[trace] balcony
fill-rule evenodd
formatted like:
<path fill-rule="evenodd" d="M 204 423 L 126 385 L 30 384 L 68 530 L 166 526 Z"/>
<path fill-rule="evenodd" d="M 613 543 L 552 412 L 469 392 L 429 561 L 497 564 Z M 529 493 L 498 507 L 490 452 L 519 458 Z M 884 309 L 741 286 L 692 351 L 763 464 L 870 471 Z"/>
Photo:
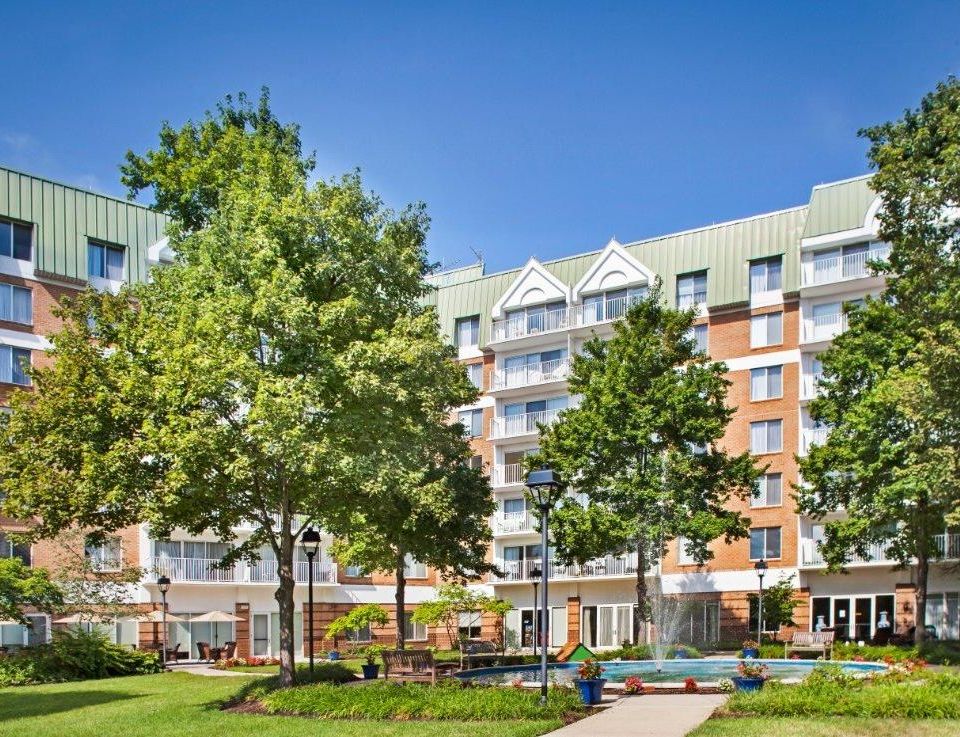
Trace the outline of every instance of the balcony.
<path fill-rule="evenodd" d="M 495 391 L 536 385 L 563 380 L 568 376 L 571 364 L 569 357 L 556 360 L 494 370 L 491 390 Z"/>
<path fill-rule="evenodd" d="M 564 307 L 535 314 L 523 315 L 493 321 L 491 328 L 491 337 L 490 342 L 499 342 L 533 336 L 567 329 L 570 325 L 571 313 L 569 308 Z"/>
<path fill-rule="evenodd" d="M 811 400 L 816 398 L 820 394 L 819 383 L 823 376 L 822 371 L 814 374 L 809 374 L 805 373 L 801 375 L 800 400 Z"/>
<path fill-rule="evenodd" d="M 493 529 L 495 534 L 500 535 L 530 532 L 535 531 L 537 522 L 536 518 L 529 510 L 520 512 L 504 513 L 495 517 L 493 521 Z"/>
<path fill-rule="evenodd" d="M 158 575 L 165 575 L 175 582 L 214 583 L 277 583 L 279 579 L 276 560 L 261 560 L 254 563 L 238 562 L 231 566 L 224 568 L 218 567 L 220 559 L 153 557 L 150 568 Z M 337 564 L 329 561 L 321 561 L 314 564 L 314 582 L 318 584 L 331 584 L 337 582 Z M 308 561 L 295 561 L 294 566 L 294 578 L 297 583 L 307 584 L 308 579 Z"/>
<path fill-rule="evenodd" d="M 493 487 L 504 487 L 523 484 L 525 476 L 525 472 L 522 464 L 518 463 L 508 464 L 495 465 L 491 470 L 490 478 Z"/>
<path fill-rule="evenodd" d="M 839 310 L 835 312 L 812 316 L 804 321 L 804 342 L 811 343 L 830 341 L 848 328 L 848 320 L 846 314 Z"/>
<path fill-rule="evenodd" d="M 540 411 L 508 416 L 494 417 L 492 427 L 492 438 L 499 439 L 521 436 L 533 433 L 537 433 L 540 425 L 547 426 L 555 422 L 562 410 L 558 409 Z"/>
<path fill-rule="evenodd" d="M 623 317 L 631 306 L 644 299 L 646 295 L 633 295 L 614 298 L 589 304 L 577 305 L 571 309 L 571 325 L 577 327 L 586 327 L 608 323 Z"/>
<path fill-rule="evenodd" d="M 802 265 L 801 276 L 801 287 L 809 287 L 835 283 L 872 276 L 868 263 L 872 261 L 882 261 L 888 258 L 891 250 L 889 245 L 885 244 L 867 251 L 826 258 L 805 260 Z"/>
<path fill-rule="evenodd" d="M 554 560 L 548 562 L 548 575 L 550 580 L 637 576 L 637 557 L 634 553 L 621 556 L 613 556 L 592 560 L 582 564 L 572 564 L 566 565 Z M 502 571 L 502 575 L 491 574 L 491 582 L 497 583 L 532 582 L 531 572 L 541 567 L 542 561 L 538 559 L 531 559 L 519 561 L 508 561 L 499 559 L 494 562 L 497 568 Z"/>
<path fill-rule="evenodd" d="M 236 526 L 235 529 L 239 531 L 253 531 L 260 528 L 260 523 L 247 521 Z M 294 529 L 299 529 L 307 520 L 306 515 L 294 515 L 290 526 Z M 281 516 L 278 512 L 271 515 L 273 529 L 278 531 L 281 527 Z"/>
<path fill-rule="evenodd" d="M 829 428 L 818 427 L 803 429 L 801 433 L 801 454 L 805 455 L 809 453 L 810 448 L 815 445 L 823 445 L 826 441 L 829 432 Z"/>
<path fill-rule="evenodd" d="M 866 556 L 854 555 L 846 565 L 851 566 L 859 566 L 885 564 L 896 566 L 897 560 L 887 555 L 886 551 L 887 543 L 875 543 L 870 545 Z M 935 556 L 936 560 L 955 560 L 960 559 L 960 533 L 948 533 L 934 536 L 936 551 Z M 827 567 L 820 550 L 817 541 L 810 539 L 801 539 L 800 567 L 817 568 Z"/>

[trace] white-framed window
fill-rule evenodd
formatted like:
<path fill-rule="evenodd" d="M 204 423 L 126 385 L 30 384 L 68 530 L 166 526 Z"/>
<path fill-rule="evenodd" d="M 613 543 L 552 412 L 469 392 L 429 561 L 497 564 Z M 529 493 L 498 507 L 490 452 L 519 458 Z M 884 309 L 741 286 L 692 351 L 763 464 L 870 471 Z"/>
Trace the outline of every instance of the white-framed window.
<path fill-rule="evenodd" d="M 482 470 L 483 466 L 483 460 L 482 455 L 473 455 L 468 459 L 467 464 L 468 468 Z"/>
<path fill-rule="evenodd" d="M 754 422 L 750 423 L 750 453 L 755 454 L 782 452 L 782 419 L 776 419 Z"/>
<path fill-rule="evenodd" d="M 459 412 L 458 418 L 461 423 L 470 437 L 480 437 L 482 434 L 482 429 L 483 409 L 473 409 Z"/>
<path fill-rule="evenodd" d="M 87 540 L 84 547 L 84 556 L 89 566 L 96 571 L 117 571 L 121 569 L 122 561 L 121 541 L 119 537 L 111 536 L 100 540 Z"/>
<path fill-rule="evenodd" d="M 26 386 L 31 386 L 31 380 L 25 371 L 31 364 L 31 350 L 10 346 L 0 346 L 0 382 Z"/>
<path fill-rule="evenodd" d="M 696 565 L 697 563 L 695 557 L 687 552 L 687 546 L 689 541 L 684 536 L 679 536 L 677 539 L 677 565 Z"/>
<path fill-rule="evenodd" d="M 583 304 L 583 324 L 589 324 L 618 319 L 624 315 L 630 307 L 645 298 L 648 292 L 648 286 L 639 286 L 609 291 L 584 297 Z"/>
<path fill-rule="evenodd" d="M 480 315 L 468 316 L 470 317 L 457 318 L 455 326 L 455 345 L 460 348 L 469 347 L 477 347 L 479 343 Z"/>
<path fill-rule="evenodd" d="M 408 579 L 423 579 L 427 578 L 427 574 L 426 565 L 415 560 L 412 555 L 408 554 L 405 557 L 404 576 Z"/>
<path fill-rule="evenodd" d="M 707 271 L 694 272 L 677 276 L 677 308 L 684 309 L 698 306 L 707 302 Z"/>
<path fill-rule="evenodd" d="M 767 258 L 750 262 L 750 291 L 751 295 L 780 290 L 782 286 L 781 274 L 782 266 L 782 256 Z"/>
<path fill-rule="evenodd" d="M 782 332 L 783 312 L 773 312 L 765 314 L 752 316 L 750 323 L 750 348 L 757 348 L 780 344 L 783 342 Z"/>
<path fill-rule="evenodd" d="M 427 640 L 427 628 L 425 624 L 412 621 L 412 612 L 408 612 L 404 614 L 404 628 L 405 640 L 414 642 Z"/>
<path fill-rule="evenodd" d="M 124 277 L 124 249 L 117 247 L 88 241 L 88 276 L 105 279 L 112 281 L 122 281 Z"/>
<path fill-rule="evenodd" d="M 776 473 L 766 473 L 758 478 L 750 502 L 750 506 L 754 508 L 781 506 L 782 502 L 782 474 L 778 472 Z"/>
<path fill-rule="evenodd" d="M 18 558 L 27 566 L 31 566 L 31 548 L 29 544 L 15 542 L 0 531 L 0 559 L 11 558 Z"/>
<path fill-rule="evenodd" d="M 344 575 L 348 577 L 364 577 L 365 573 L 361 565 L 347 565 L 344 569 Z"/>
<path fill-rule="evenodd" d="M 0 219 L 0 256 L 31 262 L 32 258 L 32 246 L 33 226 Z"/>
<path fill-rule="evenodd" d="M 691 326 L 688 337 L 694 341 L 696 351 L 708 354 L 708 323 L 701 323 Z"/>
<path fill-rule="evenodd" d="M 356 630 L 347 630 L 345 634 L 348 642 L 353 643 L 367 643 L 372 640 L 371 633 L 371 629 L 368 624 L 364 627 Z"/>
<path fill-rule="evenodd" d="M 458 616 L 458 635 L 468 638 L 477 638 L 481 637 L 482 621 L 482 616 L 481 612 L 460 612 Z"/>
<path fill-rule="evenodd" d="M 765 527 L 763 528 L 754 528 L 750 530 L 750 560 L 773 559 L 779 559 L 781 556 L 781 527 Z"/>
<path fill-rule="evenodd" d="M 8 284 L 0 284 L 0 320 L 4 320 L 28 325 L 32 323 L 32 289 Z"/>
<path fill-rule="evenodd" d="M 483 363 L 472 363 L 465 366 L 468 377 L 472 384 L 478 389 L 483 389 Z"/>
<path fill-rule="evenodd" d="M 751 401 L 759 401 L 783 397 L 782 365 L 756 368 L 750 370 Z"/>

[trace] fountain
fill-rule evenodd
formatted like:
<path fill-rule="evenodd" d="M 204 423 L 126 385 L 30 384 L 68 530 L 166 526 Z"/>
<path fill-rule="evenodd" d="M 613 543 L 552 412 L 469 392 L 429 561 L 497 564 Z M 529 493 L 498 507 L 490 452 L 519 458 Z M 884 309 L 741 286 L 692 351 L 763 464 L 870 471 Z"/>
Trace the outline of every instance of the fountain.
<path fill-rule="evenodd" d="M 662 671 L 663 663 L 666 659 L 671 646 L 677 644 L 677 636 L 682 616 L 686 607 L 678 596 L 664 594 L 659 564 L 648 589 L 648 597 L 650 616 L 653 631 L 650 643 L 651 652 L 658 674 Z"/>

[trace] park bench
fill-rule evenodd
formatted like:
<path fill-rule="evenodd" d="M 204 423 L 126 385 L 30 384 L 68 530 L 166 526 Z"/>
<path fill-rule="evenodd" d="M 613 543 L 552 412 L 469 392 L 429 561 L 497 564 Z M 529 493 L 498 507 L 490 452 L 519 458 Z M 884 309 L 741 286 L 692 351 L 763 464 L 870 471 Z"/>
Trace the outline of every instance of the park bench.
<path fill-rule="evenodd" d="M 496 665 L 500 659 L 500 652 L 495 643 L 491 641 L 487 640 L 468 639 L 460 642 L 461 668 L 466 667 L 467 669 L 475 667 L 474 663 L 482 665 Z"/>
<path fill-rule="evenodd" d="M 397 651 L 384 651 L 382 655 L 384 666 L 384 679 L 392 679 L 402 682 L 413 681 L 428 682 L 434 685 L 439 677 L 451 675 L 457 668 L 457 663 L 435 663 L 432 651 L 427 650 L 401 650 Z"/>
<path fill-rule="evenodd" d="M 791 641 L 785 644 L 785 657 L 789 658 L 792 652 L 816 652 L 825 659 L 830 659 L 835 635 L 833 631 L 822 631 L 820 632 L 795 632 Z"/>

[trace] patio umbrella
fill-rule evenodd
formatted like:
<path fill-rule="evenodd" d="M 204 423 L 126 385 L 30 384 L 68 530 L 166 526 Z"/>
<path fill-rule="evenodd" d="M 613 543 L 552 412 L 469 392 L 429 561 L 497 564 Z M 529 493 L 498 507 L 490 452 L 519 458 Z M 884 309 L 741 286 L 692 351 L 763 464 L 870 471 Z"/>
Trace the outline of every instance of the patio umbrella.
<path fill-rule="evenodd" d="M 162 624 L 164 619 L 162 610 L 152 610 L 152 611 L 131 616 L 126 621 L 150 622 Z M 167 623 L 171 623 L 184 622 L 184 619 L 172 614 L 166 613 L 166 619 Z"/>
<path fill-rule="evenodd" d="M 104 623 L 109 623 L 115 621 L 114 617 L 105 615 L 84 615 L 79 613 L 75 613 L 52 621 L 55 624 L 77 624 L 89 622 Z"/>
<path fill-rule="evenodd" d="M 245 621 L 244 618 L 235 615 L 221 610 L 215 610 L 191 618 L 191 622 L 207 622 L 212 623 L 225 622 L 229 622 L 233 623 L 241 621 Z M 214 625 L 213 629 L 214 641 L 214 647 L 218 646 L 217 637 L 217 629 Z"/>

